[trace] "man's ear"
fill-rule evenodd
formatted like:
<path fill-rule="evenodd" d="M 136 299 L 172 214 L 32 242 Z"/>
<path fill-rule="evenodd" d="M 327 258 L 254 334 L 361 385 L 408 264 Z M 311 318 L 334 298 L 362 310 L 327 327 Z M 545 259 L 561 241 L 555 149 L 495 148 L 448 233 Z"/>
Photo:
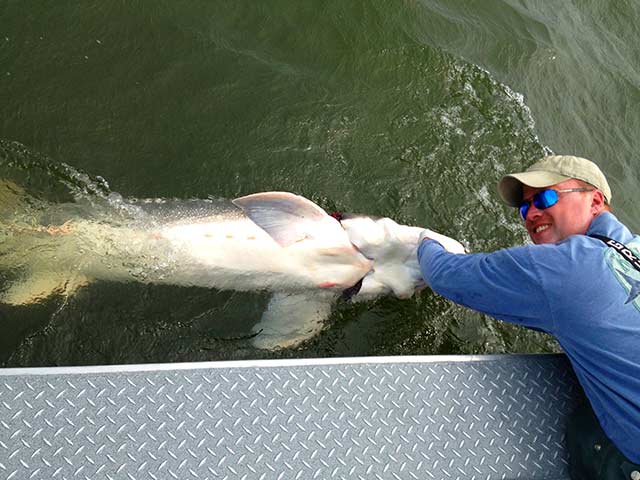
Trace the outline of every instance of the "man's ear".
<path fill-rule="evenodd" d="M 603 193 L 599 190 L 595 190 L 593 193 L 591 207 L 591 211 L 594 216 L 598 215 L 600 213 L 604 210 L 606 205 Z"/>

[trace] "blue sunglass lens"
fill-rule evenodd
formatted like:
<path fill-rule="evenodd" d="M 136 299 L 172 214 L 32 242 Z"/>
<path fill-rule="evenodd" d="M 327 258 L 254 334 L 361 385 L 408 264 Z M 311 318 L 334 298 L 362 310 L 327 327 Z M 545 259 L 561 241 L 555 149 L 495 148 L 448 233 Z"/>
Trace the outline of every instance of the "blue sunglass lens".
<path fill-rule="evenodd" d="M 558 194 L 556 190 L 547 189 L 549 190 L 544 190 L 537 193 L 533 196 L 532 201 L 536 208 L 543 210 L 552 206 L 556 204 L 558 200 Z M 530 207 L 530 201 L 522 203 L 520 207 L 520 214 L 523 219 L 526 219 L 526 216 Z"/>
<path fill-rule="evenodd" d="M 533 204 L 539 209 L 545 209 L 550 207 L 556 204 L 558 200 L 558 195 L 557 191 L 549 189 L 537 193 L 533 198 Z"/>
<path fill-rule="evenodd" d="M 520 210 L 520 214 L 522 218 L 522 219 L 526 219 L 526 216 L 528 212 L 529 207 L 529 203 L 527 202 L 523 202 L 525 203 L 522 203 L 519 210 Z"/>

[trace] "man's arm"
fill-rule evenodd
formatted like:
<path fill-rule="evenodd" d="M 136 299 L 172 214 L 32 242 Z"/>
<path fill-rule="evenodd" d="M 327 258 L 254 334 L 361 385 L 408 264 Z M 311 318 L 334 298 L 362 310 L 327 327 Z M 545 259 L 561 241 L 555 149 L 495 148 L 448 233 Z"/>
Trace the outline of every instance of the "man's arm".
<path fill-rule="evenodd" d="M 425 240 L 418 247 L 418 259 L 423 277 L 433 291 L 455 302 L 502 320 L 549 332 L 554 331 L 554 321 L 538 268 L 531 255 L 531 246 L 519 247 L 500 250 L 493 253 L 460 255 L 449 253 L 435 240 Z"/>

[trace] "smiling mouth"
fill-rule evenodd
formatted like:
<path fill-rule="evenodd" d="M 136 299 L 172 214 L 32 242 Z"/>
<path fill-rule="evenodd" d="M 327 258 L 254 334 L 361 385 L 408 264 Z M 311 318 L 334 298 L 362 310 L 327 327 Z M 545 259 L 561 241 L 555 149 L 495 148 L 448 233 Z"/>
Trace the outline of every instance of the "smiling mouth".
<path fill-rule="evenodd" d="M 551 226 L 547 224 L 548 225 L 541 225 L 533 229 L 533 233 L 539 233 L 549 228 Z"/>

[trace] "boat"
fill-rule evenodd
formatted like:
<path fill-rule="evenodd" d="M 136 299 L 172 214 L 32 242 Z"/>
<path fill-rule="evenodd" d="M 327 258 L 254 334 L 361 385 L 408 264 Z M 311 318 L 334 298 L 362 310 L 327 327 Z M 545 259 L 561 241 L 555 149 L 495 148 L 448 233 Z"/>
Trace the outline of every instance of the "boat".
<path fill-rule="evenodd" d="M 391 479 L 569 479 L 564 425 L 583 394 L 566 357 L 561 354 L 523 355 L 413 356 L 306 359 L 71 367 L 0 369 L 0 477 L 9 480 L 44 479 L 211 479 Z"/>

